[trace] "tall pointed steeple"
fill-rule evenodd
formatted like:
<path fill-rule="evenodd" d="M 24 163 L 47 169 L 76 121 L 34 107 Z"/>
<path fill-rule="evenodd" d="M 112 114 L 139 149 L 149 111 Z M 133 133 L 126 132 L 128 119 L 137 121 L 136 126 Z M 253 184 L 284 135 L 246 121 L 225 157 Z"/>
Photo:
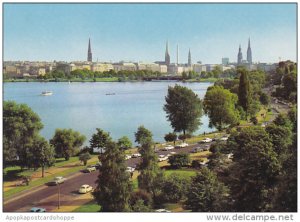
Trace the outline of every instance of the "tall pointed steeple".
<path fill-rule="evenodd" d="M 87 61 L 92 62 L 92 55 L 91 46 L 90 39 L 89 37 L 88 50 Z"/>
<path fill-rule="evenodd" d="M 250 39 L 249 37 L 248 42 L 247 56 L 247 60 L 249 64 L 252 64 L 252 52 L 250 44 Z"/>
<path fill-rule="evenodd" d="M 192 64 L 191 57 L 191 53 L 189 48 L 188 59 L 188 66 L 191 66 Z"/>
<path fill-rule="evenodd" d="M 165 64 L 168 65 L 170 65 L 170 57 L 168 49 L 168 42 L 167 40 L 166 45 L 165 60 Z"/>
<path fill-rule="evenodd" d="M 239 45 L 239 50 L 237 58 L 237 62 L 238 66 L 240 64 L 242 64 L 242 60 L 243 58 L 241 49 L 241 45 Z"/>

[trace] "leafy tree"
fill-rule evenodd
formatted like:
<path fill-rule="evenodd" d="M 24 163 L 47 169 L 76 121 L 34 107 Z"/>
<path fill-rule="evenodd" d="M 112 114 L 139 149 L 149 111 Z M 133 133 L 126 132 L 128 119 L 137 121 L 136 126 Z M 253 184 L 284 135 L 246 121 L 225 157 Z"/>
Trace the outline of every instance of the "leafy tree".
<path fill-rule="evenodd" d="M 126 172 L 126 168 L 124 155 L 124 151 L 115 143 L 110 141 L 106 145 L 107 150 L 104 154 L 100 156 L 101 165 L 99 169 L 99 174 L 98 178 L 96 182 L 97 186 L 93 194 L 94 198 L 101 207 L 101 211 L 106 212 L 123 212 L 129 210 L 129 202 L 130 194 L 132 190 L 132 185 L 130 181 L 130 175 Z"/>
<path fill-rule="evenodd" d="M 90 142 L 90 145 L 91 149 L 95 148 L 99 149 L 101 148 L 105 148 L 107 143 L 111 142 L 112 139 L 111 138 L 109 133 L 102 130 L 103 129 L 97 128 L 96 129 L 96 133 L 92 135 L 92 137 L 89 142 Z"/>
<path fill-rule="evenodd" d="M 46 141 L 43 137 L 37 136 L 36 136 L 33 141 L 30 145 L 28 149 L 28 166 L 30 166 L 34 168 L 34 169 L 38 169 L 40 166 L 42 169 L 42 177 L 44 177 L 45 166 L 46 167 L 50 167 L 54 165 L 55 161 L 55 152 L 53 147 L 49 144 L 47 140 Z"/>
<path fill-rule="evenodd" d="M 138 131 L 139 132 L 145 132 L 143 133 L 138 133 L 138 138 L 140 139 L 136 140 L 141 142 L 141 146 L 138 150 L 141 155 L 141 161 L 138 166 L 140 173 L 138 177 L 138 184 L 139 188 L 148 192 L 152 195 L 153 202 L 157 202 L 157 199 L 160 193 L 160 186 L 159 186 L 163 177 L 162 171 L 158 165 L 157 156 L 154 151 L 153 147 L 152 134 L 150 131 L 143 127 L 143 128 L 140 127 Z"/>
<path fill-rule="evenodd" d="M 189 178 L 180 176 L 176 173 L 174 173 L 170 175 L 163 181 L 162 187 L 162 191 L 161 196 L 162 194 L 162 200 L 166 202 L 176 203 L 183 199 L 188 191 L 188 187 L 190 182 Z"/>
<path fill-rule="evenodd" d="M 234 162 L 230 170 L 230 178 L 231 192 L 234 203 L 234 210 L 251 212 L 256 211 L 267 211 L 273 195 L 272 190 L 274 186 L 276 179 L 280 172 L 281 166 L 276 153 L 273 149 L 271 140 L 267 132 L 262 127 L 251 127 L 243 128 L 240 133 L 236 133 L 229 138 L 228 144 L 233 150 L 233 160 Z"/>
<path fill-rule="evenodd" d="M 261 107 L 261 106 L 258 100 L 252 100 L 252 101 L 249 106 L 248 109 L 248 114 L 253 117 L 254 116 L 258 113 Z"/>
<path fill-rule="evenodd" d="M 263 92 L 262 92 L 259 99 L 262 105 L 267 106 L 269 105 L 270 101 L 270 96 L 267 94 Z"/>
<path fill-rule="evenodd" d="M 218 181 L 217 176 L 213 172 L 206 168 L 202 168 L 196 176 L 192 178 L 191 183 L 189 187 L 189 192 L 187 192 L 187 199 L 185 203 L 185 208 L 193 211 L 194 212 L 221 212 L 226 211 L 228 202 L 228 194 L 229 192 L 227 187 L 222 183 Z"/>
<path fill-rule="evenodd" d="M 255 125 L 259 124 L 258 123 L 258 119 L 254 116 L 250 118 L 250 121 Z"/>
<path fill-rule="evenodd" d="M 91 159 L 91 155 L 87 152 L 86 152 L 84 153 L 83 153 L 79 155 L 79 159 L 84 165 L 85 166 L 86 166 L 89 159 Z"/>
<path fill-rule="evenodd" d="M 50 140 L 50 142 L 55 148 L 55 152 L 58 157 L 63 157 L 66 159 L 64 160 L 69 160 L 70 157 L 75 155 L 78 150 L 83 144 L 86 138 L 84 135 L 82 135 L 78 132 L 71 129 L 56 129 L 54 137 Z"/>
<path fill-rule="evenodd" d="M 292 130 L 293 132 L 297 132 L 297 107 L 295 106 L 293 106 L 289 111 L 287 115 L 289 119 L 292 124 Z"/>
<path fill-rule="evenodd" d="M 190 159 L 190 155 L 187 153 L 180 153 L 173 155 L 169 157 L 168 161 L 171 166 L 171 167 L 175 168 L 179 168 L 189 165 L 190 161 L 191 161 Z"/>
<path fill-rule="evenodd" d="M 167 118 L 170 122 L 175 132 L 179 132 L 183 131 L 183 133 L 189 132 L 191 133 L 197 130 L 200 125 L 200 119 L 202 115 L 202 103 L 198 96 L 192 90 L 182 86 L 176 85 L 173 87 L 168 87 L 168 94 L 165 99 L 166 99 L 166 103 L 164 106 L 164 110 L 167 114 Z"/>
<path fill-rule="evenodd" d="M 122 149 L 126 150 L 131 148 L 132 147 L 132 143 L 128 137 L 124 136 L 120 138 L 117 143 Z"/>
<path fill-rule="evenodd" d="M 26 166 L 28 161 L 27 162 L 28 151 L 27 153 L 28 144 L 32 143 L 33 140 L 39 132 L 43 127 L 43 126 L 39 117 L 36 113 L 33 112 L 31 108 L 24 104 L 18 104 L 12 101 L 4 101 L 3 108 L 3 161 L 5 167 L 14 161 L 17 161 L 17 164 L 22 168 Z"/>
<path fill-rule="evenodd" d="M 283 126 L 273 124 L 269 124 L 266 128 L 266 131 L 269 135 L 271 139 L 273 146 L 274 151 L 281 157 L 286 156 L 287 152 L 288 152 L 288 148 L 292 143 L 292 133 L 290 128 Z"/>
<path fill-rule="evenodd" d="M 239 114 L 237 110 L 236 111 L 235 106 L 237 102 L 237 96 L 224 88 L 219 86 L 215 86 L 211 88 L 206 92 L 206 93 L 203 104 L 204 106 L 204 112 L 209 116 L 210 120 L 210 126 L 215 126 L 218 130 L 222 130 L 225 126 L 232 125 L 237 123 L 239 119 Z"/>
<path fill-rule="evenodd" d="M 137 190 L 139 191 L 132 192 L 129 201 L 131 209 L 134 212 L 150 212 L 152 207 L 152 201 L 151 194 L 150 194 L 143 190 Z"/>
<path fill-rule="evenodd" d="M 250 87 L 250 83 L 248 77 L 248 72 L 245 70 L 240 70 L 240 78 L 238 94 L 238 104 L 243 108 L 246 113 L 246 116 L 248 116 L 248 112 L 251 101 Z"/>
<path fill-rule="evenodd" d="M 146 143 L 150 140 L 152 140 L 152 135 L 151 131 L 150 131 L 143 126 L 140 126 L 137 131 L 136 133 L 135 131 L 135 142 L 140 143 L 138 144 L 142 145 Z"/>
<path fill-rule="evenodd" d="M 280 113 L 275 119 L 273 122 L 274 124 L 278 126 L 282 126 L 292 129 L 293 127 L 291 122 L 287 116 L 287 115 Z"/>
<path fill-rule="evenodd" d="M 164 138 L 166 142 L 173 142 L 174 144 L 175 147 L 175 143 L 177 139 L 177 134 L 173 132 L 174 133 L 169 132 L 171 133 L 166 134 Z"/>
<path fill-rule="evenodd" d="M 187 139 L 192 137 L 192 135 L 187 133 L 185 134 L 180 134 L 178 137 L 178 139 L 183 141 L 183 142 Z"/>
<path fill-rule="evenodd" d="M 215 78 L 219 78 L 222 73 L 222 70 L 220 66 L 218 65 L 216 66 L 215 66 L 212 72 L 213 73 L 213 77 Z"/>

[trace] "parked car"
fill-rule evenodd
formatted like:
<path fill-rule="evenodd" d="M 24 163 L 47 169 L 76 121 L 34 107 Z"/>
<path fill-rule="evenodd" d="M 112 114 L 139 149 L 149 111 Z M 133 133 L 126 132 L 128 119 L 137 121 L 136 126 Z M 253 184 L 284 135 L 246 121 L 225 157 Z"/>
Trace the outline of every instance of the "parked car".
<path fill-rule="evenodd" d="M 134 153 L 136 154 L 132 154 L 132 158 L 136 158 L 141 157 L 141 154 L 139 153 Z"/>
<path fill-rule="evenodd" d="M 46 212 L 46 209 L 44 208 L 36 207 L 32 207 L 30 210 L 30 212 Z"/>
<path fill-rule="evenodd" d="M 89 185 L 85 184 L 83 185 L 79 188 L 78 193 L 83 194 L 93 191 L 93 187 Z"/>
<path fill-rule="evenodd" d="M 133 167 L 127 167 L 126 171 L 130 173 L 134 172 L 135 170 L 135 168 Z"/>
<path fill-rule="evenodd" d="M 101 162 L 99 162 L 94 165 L 93 166 L 97 169 L 99 169 L 101 165 Z"/>
<path fill-rule="evenodd" d="M 173 151 L 168 154 L 172 155 L 175 155 L 177 153 Z"/>
<path fill-rule="evenodd" d="M 212 142 L 212 139 L 210 138 L 206 138 L 202 140 L 201 139 L 200 143 L 207 143 Z"/>
<path fill-rule="evenodd" d="M 194 153 L 203 152 L 204 150 L 204 149 L 200 147 L 196 147 L 190 152 Z"/>
<path fill-rule="evenodd" d="M 89 166 L 83 171 L 89 173 L 90 173 L 94 171 L 96 171 L 96 167 L 94 166 Z"/>
<path fill-rule="evenodd" d="M 160 162 L 167 160 L 168 160 L 168 156 L 164 155 L 159 155 L 158 160 Z"/>
<path fill-rule="evenodd" d="M 158 209 L 154 211 L 157 212 L 168 212 L 168 213 L 172 211 L 170 211 L 165 209 Z"/>
<path fill-rule="evenodd" d="M 59 177 L 55 177 L 54 180 L 48 183 L 50 185 L 56 185 L 64 183 L 66 180 L 67 179 L 61 176 L 57 176 Z"/>
<path fill-rule="evenodd" d="M 188 146 L 190 144 L 184 143 L 182 143 L 178 145 L 177 144 L 176 148 L 183 148 Z"/>
<path fill-rule="evenodd" d="M 170 145 L 168 145 L 164 147 L 163 150 L 166 151 L 173 149 L 174 149 L 174 146 Z"/>
<path fill-rule="evenodd" d="M 133 157 L 130 155 L 125 155 L 125 160 L 131 159 Z"/>
<path fill-rule="evenodd" d="M 220 141 L 227 141 L 228 139 L 228 137 L 226 136 L 224 136 L 220 138 Z"/>

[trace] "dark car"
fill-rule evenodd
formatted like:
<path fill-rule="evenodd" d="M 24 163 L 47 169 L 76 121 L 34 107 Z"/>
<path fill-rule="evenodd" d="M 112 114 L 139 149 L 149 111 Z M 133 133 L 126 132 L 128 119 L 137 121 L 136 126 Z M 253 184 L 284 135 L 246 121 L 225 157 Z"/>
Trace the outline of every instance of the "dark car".
<path fill-rule="evenodd" d="M 30 212 L 46 212 L 46 210 L 47 209 L 38 207 L 34 207 L 30 209 Z"/>

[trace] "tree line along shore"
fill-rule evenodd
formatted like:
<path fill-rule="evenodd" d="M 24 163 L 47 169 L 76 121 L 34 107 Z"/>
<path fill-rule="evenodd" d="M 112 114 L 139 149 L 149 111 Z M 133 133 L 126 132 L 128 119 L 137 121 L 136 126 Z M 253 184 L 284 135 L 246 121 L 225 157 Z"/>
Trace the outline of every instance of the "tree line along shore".
<path fill-rule="evenodd" d="M 130 174 L 126 173 L 125 153 L 132 145 L 127 137 L 123 137 L 116 141 L 111 138 L 109 134 L 98 127 L 90 140 L 90 147 L 82 147 L 86 137 L 71 129 L 57 129 L 53 138 L 49 142 L 38 134 L 43 126 L 38 116 L 26 104 L 17 104 L 11 101 L 4 101 L 3 122 L 4 168 L 14 165 L 19 166 L 23 169 L 34 169 L 52 167 L 58 157 L 68 160 L 73 156 L 78 155 L 84 161 L 84 155 L 88 157 L 94 148 L 105 148 L 105 152 L 99 155 L 100 166 L 97 184 L 93 194 L 96 203 L 101 206 L 100 211 L 109 212 L 119 212 L 126 211 L 143 212 L 152 211 L 166 203 L 180 203 L 184 209 L 196 212 L 222 212 L 227 211 L 250 212 L 297 212 L 297 206 L 297 98 L 297 74 L 296 65 L 290 62 L 280 63 L 277 70 L 272 73 L 266 73 L 259 71 L 236 70 L 237 76 L 232 79 L 221 79 L 215 82 L 213 86 L 209 87 L 203 100 L 199 99 L 197 95 L 189 88 L 178 85 L 169 88 L 163 108 L 166 113 L 166 117 L 173 128 L 173 132 L 166 132 L 165 139 L 169 142 L 176 141 L 177 137 L 184 141 L 192 136 L 195 131 L 201 126 L 201 118 L 203 114 L 208 115 L 210 126 L 214 127 L 220 132 L 225 131 L 230 137 L 225 141 L 219 141 L 211 145 L 208 165 L 204 167 L 199 163 L 190 161 L 189 154 L 178 153 L 168 160 L 172 169 L 189 168 L 195 171 L 196 175 L 186 178 L 182 178 L 175 174 L 168 178 L 158 164 L 152 133 L 145 126 L 140 126 L 135 133 L 135 141 L 139 144 L 138 151 L 141 156 L 141 162 L 137 167 L 139 174 L 137 178 L 138 184 L 138 189 L 134 191 Z M 272 104 L 281 101 L 288 105 L 285 113 L 278 114 L 274 120 L 266 120 L 268 112 L 272 111 Z M 232 157 L 232 161 L 226 161 L 228 154 Z"/>

